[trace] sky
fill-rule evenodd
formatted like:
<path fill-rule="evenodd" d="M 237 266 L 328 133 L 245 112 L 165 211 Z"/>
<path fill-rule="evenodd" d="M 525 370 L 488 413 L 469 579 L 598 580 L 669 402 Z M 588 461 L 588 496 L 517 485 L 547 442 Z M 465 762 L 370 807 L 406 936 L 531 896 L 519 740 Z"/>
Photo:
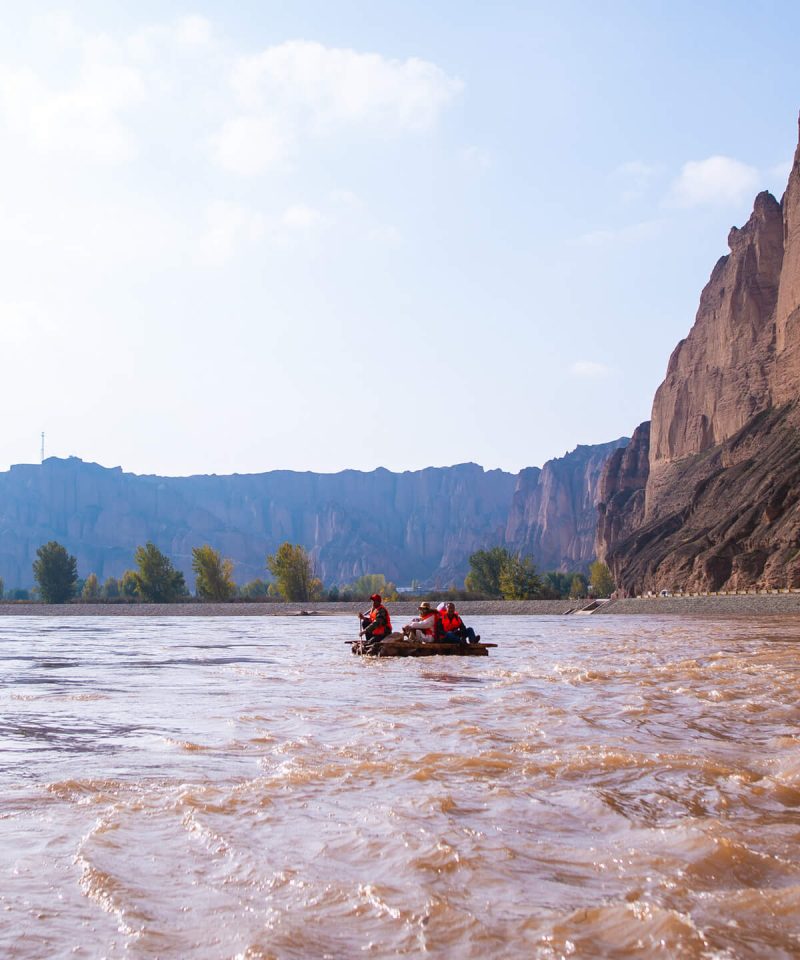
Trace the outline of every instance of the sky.
<path fill-rule="evenodd" d="M 282 0 L 11 3 L 0 0 L 0 410 L 0 467 L 39 460 L 42 430 L 47 456 L 76 456 L 141 474 L 253 473 L 270 470 L 413 469 L 471 461 L 512 471 L 629 433 L 647 417 L 672 350 L 691 326 L 701 292 L 733 226 L 745 223 L 760 189 L 782 195 L 796 143 L 800 105 L 800 4 L 789 2 L 506 0 Z"/>

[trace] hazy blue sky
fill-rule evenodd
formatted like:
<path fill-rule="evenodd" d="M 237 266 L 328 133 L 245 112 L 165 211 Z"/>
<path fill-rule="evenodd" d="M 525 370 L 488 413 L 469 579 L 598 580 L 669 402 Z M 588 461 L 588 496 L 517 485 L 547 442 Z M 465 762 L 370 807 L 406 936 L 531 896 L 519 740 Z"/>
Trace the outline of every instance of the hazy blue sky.
<path fill-rule="evenodd" d="M 726 244 L 729 227 L 744 223 L 759 189 L 782 193 L 795 144 L 800 103 L 800 5 L 795 2 L 497 2 L 396 0 L 194 3 L 0 3 L 0 344 L 3 358 L 0 467 L 37 460 L 40 430 L 47 432 L 47 451 L 153 474 L 253 472 L 272 469 L 413 468 L 471 460 L 512 470 L 627 433 L 646 417 L 672 348 L 691 326 L 701 289 Z"/>

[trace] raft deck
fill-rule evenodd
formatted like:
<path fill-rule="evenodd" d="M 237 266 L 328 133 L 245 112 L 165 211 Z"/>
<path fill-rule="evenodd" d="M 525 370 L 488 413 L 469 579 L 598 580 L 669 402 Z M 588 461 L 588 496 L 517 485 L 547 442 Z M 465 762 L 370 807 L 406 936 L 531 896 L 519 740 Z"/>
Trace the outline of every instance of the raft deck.
<path fill-rule="evenodd" d="M 349 641 L 352 645 L 351 650 L 354 655 L 386 657 L 454 656 L 488 656 L 489 648 L 498 646 L 493 643 L 462 643 L 422 642 L 408 639 L 402 634 L 392 634 L 381 641 L 367 642 L 363 640 Z"/>

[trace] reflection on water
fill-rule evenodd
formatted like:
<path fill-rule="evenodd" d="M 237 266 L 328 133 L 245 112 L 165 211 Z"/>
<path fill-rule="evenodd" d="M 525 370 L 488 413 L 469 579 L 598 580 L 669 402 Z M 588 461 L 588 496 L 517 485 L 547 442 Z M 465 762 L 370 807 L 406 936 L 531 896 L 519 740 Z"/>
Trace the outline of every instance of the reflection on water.
<path fill-rule="evenodd" d="M 451 957 L 800 957 L 800 729 L 798 621 L 711 621 L 600 616 L 591 618 L 475 618 L 480 634 L 501 644 L 488 658 L 370 660 L 352 657 L 346 645 L 351 618 L 111 619 L 10 618 L 0 621 L 0 956 L 15 958 L 268 958 L 432 956 Z"/>

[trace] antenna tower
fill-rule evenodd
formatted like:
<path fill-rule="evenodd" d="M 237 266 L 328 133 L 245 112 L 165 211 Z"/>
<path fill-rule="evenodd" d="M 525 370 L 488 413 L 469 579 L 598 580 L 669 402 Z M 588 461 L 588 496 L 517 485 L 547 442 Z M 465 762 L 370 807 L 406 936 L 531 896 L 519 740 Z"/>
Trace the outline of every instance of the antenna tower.
<path fill-rule="evenodd" d="M 41 462 L 43 463 L 45 456 L 45 434 L 43 431 L 41 434 Z"/>

